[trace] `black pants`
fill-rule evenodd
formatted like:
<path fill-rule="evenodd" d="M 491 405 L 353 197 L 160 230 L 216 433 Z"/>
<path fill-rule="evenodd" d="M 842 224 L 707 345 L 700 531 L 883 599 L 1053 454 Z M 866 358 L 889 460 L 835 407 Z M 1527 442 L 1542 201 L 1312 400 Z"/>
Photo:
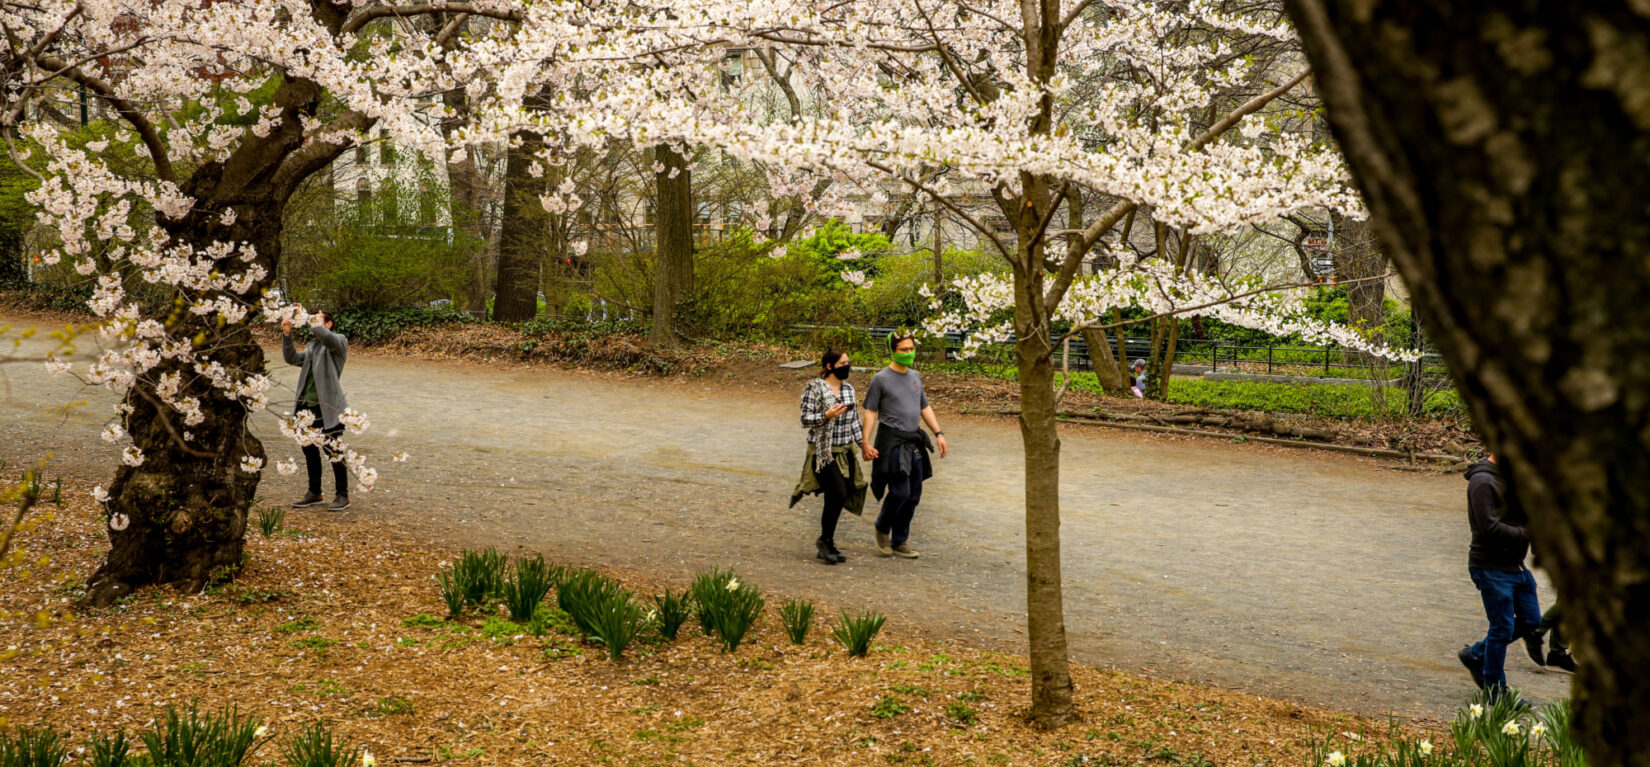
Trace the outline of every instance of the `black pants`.
<path fill-rule="evenodd" d="M 821 516 L 821 540 L 834 544 L 834 534 L 847 498 L 847 480 L 842 474 L 836 460 L 831 460 L 823 470 L 815 470 L 815 476 L 822 490 L 824 504 Z"/>
<path fill-rule="evenodd" d="M 910 526 L 916 509 L 921 500 L 923 481 L 923 463 L 926 459 L 923 451 L 910 445 L 899 445 L 896 449 L 913 451 L 909 475 L 891 477 L 888 482 L 880 513 L 875 525 L 876 530 L 890 534 L 892 545 L 897 547 L 909 540 Z"/>
<path fill-rule="evenodd" d="M 321 449 L 313 445 L 307 445 L 302 448 L 305 459 L 309 485 L 308 490 L 310 495 L 320 496 L 322 489 L 321 463 L 322 465 Z M 326 449 L 327 458 L 331 462 L 336 495 L 347 497 L 349 493 L 347 468 L 336 450 L 329 446 Z M 335 426 L 322 432 L 329 440 L 337 437 L 344 432 L 344 424 L 340 423 Z M 321 416 L 317 411 L 311 410 L 315 415 L 315 423 L 322 424 Z"/>
<path fill-rule="evenodd" d="M 1561 614 L 1559 605 L 1554 604 L 1543 614 L 1538 633 L 1549 633 L 1549 644 L 1552 649 L 1564 653 L 1568 653 L 1568 646 L 1563 636 L 1559 623 Z"/>

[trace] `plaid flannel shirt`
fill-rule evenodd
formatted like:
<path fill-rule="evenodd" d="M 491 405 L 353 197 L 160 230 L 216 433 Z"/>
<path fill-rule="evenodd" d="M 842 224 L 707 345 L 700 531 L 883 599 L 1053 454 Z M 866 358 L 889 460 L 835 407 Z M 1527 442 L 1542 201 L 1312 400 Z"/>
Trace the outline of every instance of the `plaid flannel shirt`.
<path fill-rule="evenodd" d="M 821 468 L 829 461 L 832 448 L 863 443 L 863 428 L 857 408 L 846 412 L 834 419 L 825 419 L 824 412 L 837 404 L 854 403 L 856 395 L 851 383 L 842 382 L 840 395 L 833 394 L 828 384 L 822 379 L 815 378 L 806 386 L 801 398 L 801 425 L 809 430 L 811 442 L 815 445 L 815 468 Z"/>

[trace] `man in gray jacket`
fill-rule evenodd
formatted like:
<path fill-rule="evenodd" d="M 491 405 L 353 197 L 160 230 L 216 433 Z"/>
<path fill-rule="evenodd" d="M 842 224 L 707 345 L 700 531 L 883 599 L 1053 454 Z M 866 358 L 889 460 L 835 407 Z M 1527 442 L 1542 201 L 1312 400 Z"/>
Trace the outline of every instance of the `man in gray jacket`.
<path fill-rule="evenodd" d="M 304 352 L 297 351 L 291 338 L 292 322 L 282 321 L 284 359 L 288 364 L 300 366 L 295 413 L 307 411 L 313 414 L 315 423 L 326 437 L 326 451 L 333 468 L 336 497 L 327 510 L 341 512 L 350 506 L 347 469 L 334 445 L 346 426 L 340 419 L 348 405 L 339 380 L 347 358 L 347 338 L 332 331 L 333 323 L 329 314 L 323 311 L 311 315 L 311 339 Z M 312 444 L 302 447 L 305 458 L 309 484 L 307 494 L 292 506 L 298 509 L 322 504 L 321 450 Z"/>

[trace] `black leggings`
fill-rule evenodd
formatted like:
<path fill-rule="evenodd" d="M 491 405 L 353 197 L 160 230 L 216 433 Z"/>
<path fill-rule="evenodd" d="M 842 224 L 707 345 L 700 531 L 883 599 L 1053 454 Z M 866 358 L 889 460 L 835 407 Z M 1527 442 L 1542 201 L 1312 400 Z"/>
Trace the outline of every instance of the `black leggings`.
<path fill-rule="evenodd" d="M 824 504 L 821 516 L 821 540 L 834 544 L 834 534 L 842 511 L 847 499 L 847 484 L 836 461 L 832 460 L 823 470 L 815 470 L 815 476 L 823 492 Z"/>
<path fill-rule="evenodd" d="M 321 449 L 313 445 L 306 445 L 302 449 L 305 459 L 309 485 L 309 494 L 320 496 L 322 488 L 321 465 Z M 332 465 L 336 495 L 347 497 L 349 493 L 347 468 L 336 450 L 329 446 L 326 449 L 327 456 Z M 344 424 L 340 423 L 334 427 L 323 430 L 323 434 L 331 440 L 344 432 Z M 320 423 L 320 415 L 316 413 L 316 422 Z"/>

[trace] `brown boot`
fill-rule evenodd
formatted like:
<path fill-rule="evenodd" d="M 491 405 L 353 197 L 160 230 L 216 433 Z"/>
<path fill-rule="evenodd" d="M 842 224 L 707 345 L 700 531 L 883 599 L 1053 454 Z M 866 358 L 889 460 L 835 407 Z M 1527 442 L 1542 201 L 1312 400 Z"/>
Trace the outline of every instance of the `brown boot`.
<path fill-rule="evenodd" d="M 879 552 L 885 556 L 892 556 L 894 553 L 891 543 L 891 533 L 878 530 L 876 533 L 876 546 Z"/>
<path fill-rule="evenodd" d="M 913 551 L 907 544 L 903 543 L 892 548 L 892 554 L 898 557 L 914 559 L 920 557 L 920 553 Z"/>

